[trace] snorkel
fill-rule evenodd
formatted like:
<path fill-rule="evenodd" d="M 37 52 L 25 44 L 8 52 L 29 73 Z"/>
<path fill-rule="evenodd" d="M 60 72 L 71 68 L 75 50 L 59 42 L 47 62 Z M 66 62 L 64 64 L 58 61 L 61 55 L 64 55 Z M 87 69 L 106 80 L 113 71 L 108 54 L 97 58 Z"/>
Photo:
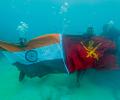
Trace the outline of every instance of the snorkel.
<path fill-rule="evenodd" d="M 26 36 L 27 37 L 26 35 L 28 34 L 26 34 L 29 27 L 28 26 L 25 22 L 21 21 L 20 24 L 19 26 L 18 24 L 17 31 L 18 29 L 19 38 L 19 42 L 20 46 L 24 47 L 25 45 L 26 47 L 27 40 Z"/>

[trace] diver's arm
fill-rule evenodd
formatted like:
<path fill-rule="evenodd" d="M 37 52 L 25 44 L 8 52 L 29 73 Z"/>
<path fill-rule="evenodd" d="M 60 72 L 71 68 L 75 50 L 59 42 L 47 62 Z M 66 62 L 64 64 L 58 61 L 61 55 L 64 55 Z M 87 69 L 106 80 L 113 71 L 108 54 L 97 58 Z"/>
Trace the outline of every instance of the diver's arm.
<path fill-rule="evenodd" d="M 33 39 L 27 43 L 27 47 L 26 45 L 25 50 L 27 50 L 35 48 L 49 45 L 57 43 L 59 43 L 60 40 L 59 41 L 60 36 L 59 38 L 59 34 L 56 33 L 54 34 L 50 34 L 38 37 L 38 38 Z"/>
<path fill-rule="evenodd" d="M 11 44 L 3 41 L 0 41 L 0 50 L 5 51 L 7 51 L 14 52 L 20 51 L 23 50 L 16 45 Z"/>

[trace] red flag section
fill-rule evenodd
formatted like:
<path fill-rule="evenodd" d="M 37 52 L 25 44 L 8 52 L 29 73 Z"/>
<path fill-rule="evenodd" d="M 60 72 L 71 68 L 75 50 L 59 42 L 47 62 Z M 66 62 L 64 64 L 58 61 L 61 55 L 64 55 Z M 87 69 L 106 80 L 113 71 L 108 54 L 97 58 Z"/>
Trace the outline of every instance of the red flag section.
<path fill-rule="evenodd" d="M 116 58 L 114 54 L 110 52 L 115 50 L 115 45 L 110 41 L 100 37 L 94 37 L 88 40 L 82 39 L 77 37 L 77 39 L 70 37 L 63 37 L 63 41 L 64 49 L 66 60 L 66 64 L 68 68 L 69 72 L 73 72 L 77 70 L 81 70 L 90 68 L 101 69 L 105 68 L 109 69 L 117 67 L 116 66 Z"/>

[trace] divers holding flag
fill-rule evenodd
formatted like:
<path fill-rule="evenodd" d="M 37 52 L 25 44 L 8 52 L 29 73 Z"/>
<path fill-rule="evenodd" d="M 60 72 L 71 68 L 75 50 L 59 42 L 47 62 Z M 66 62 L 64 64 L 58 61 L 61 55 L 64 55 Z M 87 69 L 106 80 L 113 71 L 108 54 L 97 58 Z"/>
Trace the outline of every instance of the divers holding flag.
<path fill-rule="evenodd" d="M 86 33 L 82 35 L 66 35 L 58 33 L 49 34 L 38 37 L 33 39 L 29 41 L 26 41 L 24 46 L 20 46 L 24 44 L 21 41 L 20 44 L 12 44 L 4 41 L 0 41 L 0 48 L 6 56 L 8 58 L 12 59 L 11 63 L 16 66 L 19 70 L 20 71 L 19 80 L 21 81 L 23 80 L 25 76 L 32 77 L 38 76 L 39 77 L 46 76 L 44 75 L 55 73 L 67 73 L 69 74 L 74 72 L 78 72 L 77 77 L 78 79 L 81 72 L 90 68 L 93 68 L 97 70 L 106 69 L 110 70 L 111 69 L 117 69 L 118 67 L 116 60 L 116 54 L 115 56 L 116 49 L 116 45 L 110 40 L 100 36 L 95 36 L 93 32 L 92 34 L 93 29 L 92 27 L 88 27 L 87 33 Z M 89 31 L 91 32 L 89 35 Z"/>

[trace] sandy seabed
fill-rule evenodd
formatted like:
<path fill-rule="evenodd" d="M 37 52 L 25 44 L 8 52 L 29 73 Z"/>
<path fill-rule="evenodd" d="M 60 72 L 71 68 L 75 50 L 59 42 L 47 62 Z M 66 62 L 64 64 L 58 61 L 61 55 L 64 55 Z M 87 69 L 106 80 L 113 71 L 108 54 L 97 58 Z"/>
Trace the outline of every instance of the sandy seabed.
<path fill-rule="evenodd" d="M 26 77 L 22 82 L 19 82 L 18 80 L 19 72 L 16 67 L 10 64 L 8 60 L 4 57 L 0 58 L 0 100 L 120 100 L 120 72 L 119 70 L 109 71 L 102 71 L 88 70 L 85 74 L 80 80 L 80 85 L 78 88 L 75 82 L 75 74 L 68 75 L 66 74 L 48 75 L 42 78 L 33 78 L 31 79 Z"/>

